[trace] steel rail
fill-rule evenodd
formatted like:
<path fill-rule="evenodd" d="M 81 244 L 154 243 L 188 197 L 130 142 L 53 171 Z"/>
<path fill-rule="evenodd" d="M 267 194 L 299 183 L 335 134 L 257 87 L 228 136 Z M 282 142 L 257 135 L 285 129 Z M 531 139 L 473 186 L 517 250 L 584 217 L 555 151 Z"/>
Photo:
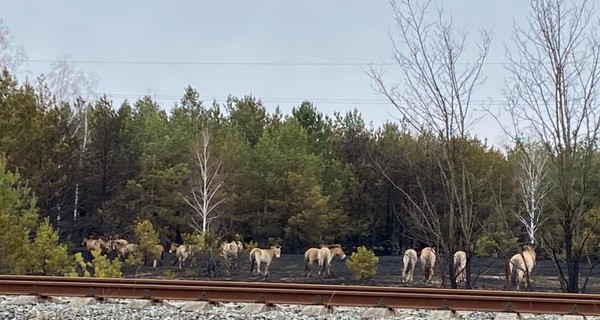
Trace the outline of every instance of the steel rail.
<path fill-rule="evenodd" d="M 165 300 L 189 300 L 213 302 L 234 302 L 336 306 L 405 308 L 453 310 L 550 314 L 600 315 L 600 295 L 586 294 L 570 294 L 539 292 L 519 292 L 395 287 L 353 286 L 255 282 L 161 280 L 157 279 L 108 279 L 24 276 L 0 276 L 0 294 L 9 295 L 34 295 L 47 298 L 56 296 L 93 297 L 99 299 L 115 298 Z"/>
<path fill-rule="evenodd" d="M 384 292 L 404 294 L 423 293 L 440 294 L 438 293 L 457 294 L 465 296 L 476 295 L 497 296 L 504 297 L 508 295 L 516 297 L 556 298 L 558 294 L 563 298 L 579 299 L 583 300 L 587 299 L 596 301 L 600 299 L 600 294 L 587 294 L 540 292 L 516 291 L 488 290 L 481 290 L 426 288 L 399 286 L 394 287 L 386 286 L 338 285 L 306 283 L 278 283 L 261 281 L 257 282 L 245 282 L 222 280 L 218 281 L 208 280 L 177 280 L 145 278 L 92 278 L 70 277 L 55 277 L 64 282 L 114 283 L 133 284 L 193 286 L 214 286 L 216 282 L 220 287 L 233 287 L 237 288 L 241 286 L 248 288 L 262 288 L 299 289 L 309 289 L 339 291 L 353 291 Z M 40 276 L 26 276 L 0 275 L 0 281 L 6 280 L 11 281 L 17 280 L 32 281 L 45 281 L 54 277 Z"/>

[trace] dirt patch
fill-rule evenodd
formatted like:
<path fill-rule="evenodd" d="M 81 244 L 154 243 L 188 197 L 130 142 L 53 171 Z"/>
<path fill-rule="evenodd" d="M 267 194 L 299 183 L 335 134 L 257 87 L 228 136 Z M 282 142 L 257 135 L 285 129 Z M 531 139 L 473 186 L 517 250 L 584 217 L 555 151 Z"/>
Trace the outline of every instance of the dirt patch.
<path fill-rule="evenodd" d="M 155 269 L 150 266 L 144 266 L 139 268 L 125 267 L 125 277 L 163 278 L 170 274 L 178 279 L 228 280 L 237 281 L 251 281 L 315 283 L 358 285 L 393 286 L 405 286 L 401 281 L 402 256 L 380 256 L 376 276 L 372 279 L 361 281 L 356 279 L 342 261 L 337 258 L 333 260 L 332 267 L 334 277 L 323 279 L 315 275 L 309 278 L 304 277 L 304 264 L 303 255 L 293 254 L 284 254 L 270 266 L 268 279 L 250 274 L 250 263 L 244 256 L 239 263 L 239 266 L 228 271 L 221 267 L 213 277 L 205 273 L 199 276 L 195 268 L 185 267 L 181 271 L 177 266 L 173 266 L 174 256 L 170 254 L 166 254 L 161 266 Z M 472 273 L 474 289 L 494 289 L 498 290 L 504 288 L 504 259 L 475 259 L 473 261 L 473 269 Z M 534 268 L 532 279 L 533 286 L 532 291 L 539 291 L 560 292 L 561 290 L 555 267 L 550 260 L 539 260 Z M 430 285 L 422 284 L 423 274 L 418 263 L 415 271 L 414 282 L 409 286 L 416 287 L 441 287 L 439 262 L 435 269 L 434 283 Z M 586 293 L 600 293 L 600 272 L 595 272 L 590 278 L 586 289 Z M 587 271 L 583 266 L 580 278 L 580 286 L 582 288 Z"/>

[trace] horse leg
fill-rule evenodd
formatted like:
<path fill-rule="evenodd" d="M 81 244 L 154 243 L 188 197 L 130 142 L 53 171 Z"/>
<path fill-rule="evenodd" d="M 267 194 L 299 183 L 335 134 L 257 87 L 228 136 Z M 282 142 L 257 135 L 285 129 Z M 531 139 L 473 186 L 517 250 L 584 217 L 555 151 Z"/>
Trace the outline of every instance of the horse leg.
<path fill-rule="evenodd" d="M 265 271 L 264 275 L 266 279 L 268 276 L 268 269 L 270 264 L 268 261 L 265 265 Z"/>
<path fill-rule="evenodd" d="M 305 277 L 309 277 L 311 273 L 310 268 L 310 263 L 308 259 L 305 259 L 305 270 L 304 268 Z"/>

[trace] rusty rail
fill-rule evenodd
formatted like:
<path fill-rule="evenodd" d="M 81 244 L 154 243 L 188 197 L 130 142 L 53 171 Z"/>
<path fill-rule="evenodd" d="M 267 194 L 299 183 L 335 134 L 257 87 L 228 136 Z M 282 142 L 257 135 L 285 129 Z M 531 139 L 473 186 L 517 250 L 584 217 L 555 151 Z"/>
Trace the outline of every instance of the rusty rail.
<path fill-rule="evenodd" d="M 80 297 L 145 299 L 162 300 L 190 300 L 214 302 L 247 302 L 277 304 L 292 304 L 337 306 L 437 309 L 475 311 L 563 314 L 600 315 L 600 295 L 592 294 L 571 294 L 540 292 L 521 292 L 395 287 L 356 286 L 255 282 L 166 280 L 152 279 L 110 279 L 22 276 L 0 276 L 0 294 L 9 295 L 35 295 L 43 297 L 66 296 Z"/>

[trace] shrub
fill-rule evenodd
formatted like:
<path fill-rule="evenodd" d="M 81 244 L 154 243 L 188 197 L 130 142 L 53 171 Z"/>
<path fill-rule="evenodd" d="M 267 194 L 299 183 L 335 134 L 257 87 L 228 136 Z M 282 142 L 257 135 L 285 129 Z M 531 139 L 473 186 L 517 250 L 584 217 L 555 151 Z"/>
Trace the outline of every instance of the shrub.
<path fill-rule="evenodd" d="M 500 256 L 504 255 L 504 253 L 509 252 L 513 249 L 518 247 L 518 239 L 510 236 L 505 233 L 497 233 L 490 236 L 483 236 L 478 239 L 476 243 L 475 250 L 475 255 L 479 257 L 491 257 L 496 258 Z"/>
<path fill-rule="evenodd" d="M 59 238 L 58 234 L 51 226 L 47 217 L 37 229 L 35 238 L 32 243 L 24 246 L 24 250 L 23 259 L 16 264 L 27 273 L 30 274 L 53 275 L 65 275 L 73 272 L 72 259 L 68 254 L 67 246 L 59 243 Z"/>
<path fill-rule="evenodd" d="M 98 278 L 117 278 L 122 277 L 122 270 L 121 272 L 122 262 L 118 259 L 110 260 L 98 250 L 95 249 L 90 251 L 95 260 L 88 264 L 94 268 L 94 276 Z"/>
<path fill-rule="evenodd" d="M 374 277 L 376 274 L 376 269 L 379 259 L 374 253 L 363 246 L 358 247 L 356 252 L 353 252 L 351 256 L 346 262 L 347 267 L 349 268 L 356 278 L 361 279 L 368 279 Z"/>

